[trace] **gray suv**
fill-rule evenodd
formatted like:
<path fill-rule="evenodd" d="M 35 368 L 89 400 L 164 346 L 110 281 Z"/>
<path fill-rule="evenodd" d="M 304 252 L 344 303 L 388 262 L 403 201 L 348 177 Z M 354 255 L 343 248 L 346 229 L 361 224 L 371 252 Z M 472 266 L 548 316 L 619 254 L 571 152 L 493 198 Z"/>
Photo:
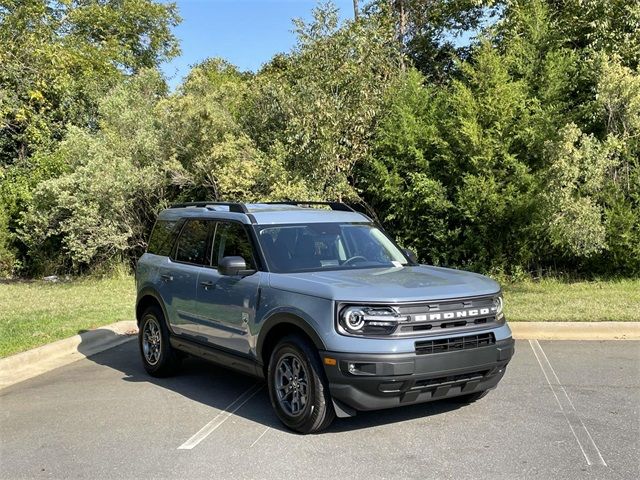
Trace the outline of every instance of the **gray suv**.
<path fill-rule="evenodd" d="M 266 380 L 273 408 L 284 425 L 303 434 L 324 429 L 336 417 L 354 416 L 357 411 L 387 408 L 448 398 L 470 403 L 497 386 L 514 351 L 514 342 L 504 316 L 500 285 L 490 279 L 473 273 L 418 264 L 413 253 L 400 247 L 370 218 L 341 203 L 322 202 L 240 203 L 199 202 L 176 205 L 160 213 L 146 252 L 139 260 L 136 274 L 139 344 L 145 369 L 154 377 L 174 373 L 185 354 L 195 355 Z"/>

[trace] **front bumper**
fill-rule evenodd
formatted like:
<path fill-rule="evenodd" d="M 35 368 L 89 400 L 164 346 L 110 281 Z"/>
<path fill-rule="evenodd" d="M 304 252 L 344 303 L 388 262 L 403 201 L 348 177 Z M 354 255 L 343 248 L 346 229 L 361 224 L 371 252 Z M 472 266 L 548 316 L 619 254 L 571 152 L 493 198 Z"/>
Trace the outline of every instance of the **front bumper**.
<path fill-rule="evenodd" d="M 493 345 L 465 350 L 425 354 L 360 354 L 338 353 L 325 351 L 321 352 L 333 399 L 355 410 L 374 410 L 425 402 L 469 394 L 494 388 L 503 376 L 507 365 L 514 354 L 514 340 L 511 338 L 498 341 Z M 329 365 L 332 361 L 326 359 L 336 359 L 335 365 Z"/>

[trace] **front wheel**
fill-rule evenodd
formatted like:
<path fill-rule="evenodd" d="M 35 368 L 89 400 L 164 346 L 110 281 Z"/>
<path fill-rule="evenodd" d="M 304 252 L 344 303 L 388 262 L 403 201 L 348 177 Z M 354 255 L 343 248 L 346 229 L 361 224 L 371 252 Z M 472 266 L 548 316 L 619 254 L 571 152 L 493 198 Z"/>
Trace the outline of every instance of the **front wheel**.
<path fill-rule="evenodd" d="M 282 339 L 274 349 L 270 359 L 268 370 L 268 387 L 272 405 L 277 415 L 284 425 L 293 430 L 304 434 L 316 432 L 328 427 L 335 417 L 326 377 L 316 350 L 305 338 L 297 335 L 291 335 Z"/>

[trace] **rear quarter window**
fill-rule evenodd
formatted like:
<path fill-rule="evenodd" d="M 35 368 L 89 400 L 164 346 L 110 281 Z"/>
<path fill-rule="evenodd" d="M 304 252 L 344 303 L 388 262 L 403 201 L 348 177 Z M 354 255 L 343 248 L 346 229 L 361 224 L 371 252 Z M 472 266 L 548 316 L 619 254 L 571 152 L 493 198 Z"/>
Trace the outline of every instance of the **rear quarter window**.
<path fill-rule="evenodd" d="M 155 225 L 149 240 L 147 251 L 149 253 L 164 256 L 170 256 L 171 250 L 179 229 L 179 221 L 175 220 L 158 220 Z"/>

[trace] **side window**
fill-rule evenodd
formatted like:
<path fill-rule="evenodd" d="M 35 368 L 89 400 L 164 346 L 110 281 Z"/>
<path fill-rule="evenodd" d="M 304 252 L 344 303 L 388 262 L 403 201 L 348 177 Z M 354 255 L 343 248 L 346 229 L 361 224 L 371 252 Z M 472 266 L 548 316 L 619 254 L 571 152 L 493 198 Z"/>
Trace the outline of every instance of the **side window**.
<path fill-rule="evenodd" d="M 169 256 L 176 237 L 178 232 L 178 221 L 174 220 L 157 220 L 152 232 L 148 245 L 147 252 L 150 253 L 163 256 Z"/>
<path fill-rule="evenodd" d="M 255 269 L 255 264 L 252 246 L 248 237 L 247 233 L 242 225 L 237 223 L 227 223 L 219 222 L 217 226 L 213 248 L 213 265 L 217 266 L 220 260 L 226 256 L 242 256 L 246 262 L 248 269 Z"/>
<path fill-rule="evenodd" d="M 209 228 L 212 222 L 201 220 L 189 220 L 182 230 L 178 242 L 175 259 L 178 261 L 202 265 L 209 265 L 210 263 L 207 246 L 207 242 L 209 235 Z"/>

